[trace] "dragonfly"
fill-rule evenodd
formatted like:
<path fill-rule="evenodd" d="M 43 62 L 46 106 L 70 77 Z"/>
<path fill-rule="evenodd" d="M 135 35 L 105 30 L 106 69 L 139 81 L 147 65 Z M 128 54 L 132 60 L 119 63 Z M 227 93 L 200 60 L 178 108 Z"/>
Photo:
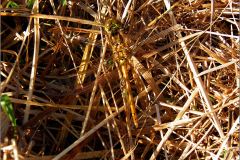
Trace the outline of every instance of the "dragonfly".
<path fill-rule="evenodd" d="M 138 127 L 138 119 L 136 109 L 134 103 L 134 101 L 131 87 L 128 72 L 128 60 L 130 57 L 130 55 L 124 42 L 124 39 L 121 34 L 121 31 L 123 27 L 122 23 L 117 19 L 113 18 L 109 18 L 105 23 L 105 25 L 104 29 L 107 33 L 108 38 L 112 49 L 114 60 L 120 66 L 125 83 L 125 85 L 128 97 L 129 104 L 131 111 L 134 124 L 136 127 L 137 129 Z"/>
<path fill-rule="evenodd" d="M 150 43 L 156 41 L 160 37 L 156 35 L 151 37 L 147 37 L 143 36 L 144 32 L 142 32 L 137 40 L 133 46 L 131 46 L 131 53 L 128 45 L 126 45 L 126 42 L 122 32 L 123 28 L 123 25 L 118 19 L 114 18 L 108 18 L 103 25 L 103 29 L 105 30 L 107 38 L 109 41 L 111 48 L 112 55 L 111 56 L 120 68 L 121 71 L 120 71 L 123 76 L 124 85 L 127 93 L 123 95 L 127 95 L 128 103 L 131 112 L 134 125 L 138 128 L 138 119 L 134 101 L 133 94 L 130 83 L 128 72 L 128 67 L 130 66 L 129 61 L 131 58 L 132 53 L 134 54 L 138 49 L 139 48 L 146 43 Z M 101 42 L 94 42 L 89 39 L 79 36 L 75 36 L 76 40 L 77 41 L 72 44 L 76 44 L 80 40 L 81 44 L 82 42 L 88 44 L 97 46 L 97 48 L 101 48 L 102 47 L 100 43 Z M 69 92 L 66 92 L 65 95 L 77 94 L 83 92 L 81 88 L 82 87 L 76 87 L 75 89 Z M 87 90 L 92 90 L 93 84 L 90 84 Z M 56 93 L 53 94 L 56 95 Z"/>
<path fill-rule="evenodd" d="M 111 57 L 113 57 L 114 62 L 119 66 L 120 66 L 121 73 L 123 77 L 124 84 L 126 92 L 127 97 L 133 120 L 134 125 L 138 128 L 138 121 L 137 112 L 135 106 L 134 100 L 128 73 L 129 61 L 128 59 L 130 59 L 131 55 L 127 45 L 126 44 L 122 35 L 123 25 L 118 19 L 114 18 L 110 18 L 105 21 L 105 23 L 103 29 L 104 29 L 108 38 L 111 48 L 112 53 Z M 77 42 L 83 44 L 88 44 L 93 45 L 99 48 L 101 48 L 102 47 L 100 43 L 101 42 L 93 42 L 90 40 L 86 38 L 79 36 L 75 36 L 71 38 L 72 40 L 72 44 L 76 44 Z M 71 93 L 66 91 L 65 95 L 71 95 Z M 77 89 L 76 89 L 71 92 L 75 93 L 78 93 Z M 89 87 L 90 89 L 93 87 Z M 51 94 L 49 93 L 49 95 L 53 95 Z M 51 32 L 52 30 L 48 31 Z M 56 95 L 56 93 L 53 94 Z"/>
<path fill-rule="evenodd" d="M 111 58 L 112 56 L 114 60 L 120 67 L 121 73 L 123 76 L 124 85 L 127 93 L 126 92 L 127 97 L 133 120 L 134 125 L 138 128 L 138 119 L 136 110 L 132 91 L 129 78 L 128 71 L 129 63 L 129 59 L 131 59 L 130 49 L 129 48 L 126 44 L 125 37 L 124 39 L 122 31 L 123 29 L 123 25 L 118 19 L 114 18 L 108 18 L 103 25 L 104 26 L 103 28 L 105 31 L 110 44 L 112 53 Z M 75 37 L 70 39 L 75 39 L 74 43 L 72 44 L 81 43 L 79 42 L 84 43 L 92 45 L 97 46 L 97 48 L 101 48 L 102 47 L 100 43 L 101 42 L 94 42 L 86 38 L 79 36 L 73 36 Z M 156 38 L 141 38 L 141 42 L 135 43 L 133 48 L 135 47 L 135 49 L 131 49 L 132 53 L 136 52 L 136 48 L 140 47 L 142 45 L 147 42 L 149 43 L 153 41 L 156 41 Z M 81 87 L 78 87 L 72 91 L 64 93 L 66 94 L 64 95 L 69 95 L 74 94 L 81 93 Z M 89 88 L 90 91 L 92 88 L 92 84 Z M 143 33 L 140 34 L 144 34 L 144 31 Z M 56 95 L 56 93 L 53 94 Z M 101 33 L 96 33 L 99 34 Z"/>

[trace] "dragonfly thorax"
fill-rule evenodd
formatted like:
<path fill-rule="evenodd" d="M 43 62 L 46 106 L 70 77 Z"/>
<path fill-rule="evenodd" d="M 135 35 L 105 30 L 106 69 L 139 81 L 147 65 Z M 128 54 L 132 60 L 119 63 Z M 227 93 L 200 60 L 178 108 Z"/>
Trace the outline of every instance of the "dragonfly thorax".
<path fill-rule="evenodd" d="M 127 63 L 127 59 L 123 57 L 119 59 L 119 64 L 122 65 L 126 65 Z"/>

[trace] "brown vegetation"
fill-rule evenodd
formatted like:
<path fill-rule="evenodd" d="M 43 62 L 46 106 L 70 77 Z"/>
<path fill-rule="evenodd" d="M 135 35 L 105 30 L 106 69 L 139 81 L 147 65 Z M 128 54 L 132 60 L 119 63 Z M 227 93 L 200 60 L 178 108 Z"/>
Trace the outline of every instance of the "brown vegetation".
<path fill-rule="evenodd" d="M 238 159 L 239 150 L 239 1 L 213 1 L 142 1 L 68 1 L 66 5 L 58 1 L 36 1 L 32 9 L 26 9 L 26 4 L 22 1 L 15 1 L 19 8 L 6 8 L 7 0 L 1 2 L 1 94 L 9 96 L 12 102 L 17 123 L 17 144 L 13 145 L 6 139 L 13 139 L 13 129 L 7 117 L 1 111 L 1 151 L 3 159 L 17 158 L 13 152 L 18 147 L 18 159 L 34 160 L 59 159 L 188 159 Z M 111 17 L 115 17 L 123 22 L 124 29 L 122 33 L 127 48 L 132 56 L 129 60 L 129 76 L 138 118 L 138 129 L 134 126 L 128 103 L 127 95 L 124 90 L 124 81 L 118 67 L 112 61 L 113 57 L 109 41 L 103 28 L 106 20 Z"/>

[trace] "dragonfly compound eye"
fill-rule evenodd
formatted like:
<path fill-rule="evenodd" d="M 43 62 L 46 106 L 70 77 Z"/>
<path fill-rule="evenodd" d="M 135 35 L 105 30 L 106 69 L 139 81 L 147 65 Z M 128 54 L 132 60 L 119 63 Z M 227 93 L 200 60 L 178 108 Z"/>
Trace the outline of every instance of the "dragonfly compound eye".
<path fill-rule="evenodd" d="M 110 19 L 108 19 L 105 24 L 105 27 L 104 28 L 107 33 L 116 32 L 118 32 L 119 29 L 122 29 L 122 24 L 119 20 L 112 18 Z"/>

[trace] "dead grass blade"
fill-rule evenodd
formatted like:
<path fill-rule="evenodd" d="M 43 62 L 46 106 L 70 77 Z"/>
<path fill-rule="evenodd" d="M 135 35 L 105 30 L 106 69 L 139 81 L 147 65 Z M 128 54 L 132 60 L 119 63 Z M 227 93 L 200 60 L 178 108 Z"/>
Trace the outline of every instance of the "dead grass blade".
<path fill-rule="evenodd" d="M 3 1 L 1 5 L 1 96 L 6 95 L 10 97 L 16 119 L 18 153 L 11 141 L 14 137 L 14 130 L 9 119 L 1 111 L 1 159 L 32 159 L 36 160 L 51 159 L 165 159 L 171 160 L 180 159 L 237 159 L 239 154 L 239 122 L 239 29 L 239 3 L 235 1 L 215 1 L 211 0 L 199 1 L 99 1 L 49 1 L 43 0 L 35 3 L 34 7 L 28 7 L 30 3 L 14 1 Z M 112 34 L 105 32 L 104 25 L 109 18 L 116 18 L 122 22 L 123 28 L 116 33 L 112 31 L 121 24 L 113 24 L 111 30 Z M 116 54 L 127 54 L 127 63 L 123 73 L 119 69 Z M 138 123 L 136 128 L 130 111 L 128 98 L 132 108 L 135 104 Z M 128 74 L 127 92 L 132 93 L 130 99 L 125 91 L 126 85 L 125 74 Z"/>

